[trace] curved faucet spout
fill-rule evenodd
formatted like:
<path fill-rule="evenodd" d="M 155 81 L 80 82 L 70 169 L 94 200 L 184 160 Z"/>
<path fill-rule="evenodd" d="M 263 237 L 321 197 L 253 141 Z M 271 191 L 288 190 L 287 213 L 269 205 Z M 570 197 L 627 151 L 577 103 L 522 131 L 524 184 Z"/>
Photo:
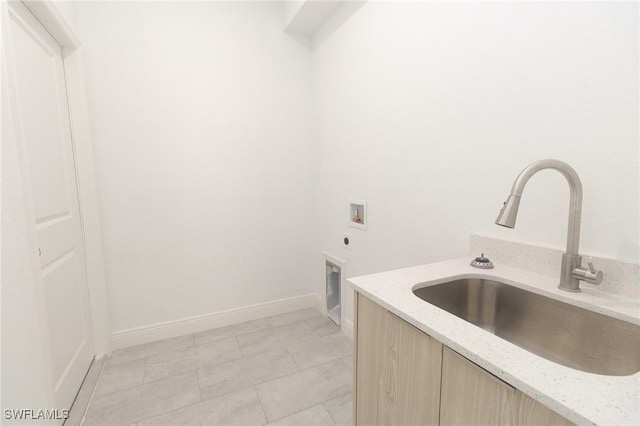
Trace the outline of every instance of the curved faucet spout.
<path fill-rule="evenodd" d="M 582 198 L 583 193 L 581 181 L 575 170 L 567 164 L 557 160 L 547 159 L 532 163 L 522 171 L 515 181 L 508 199 L 504 204 L 495 223 L 504 227 L 514 228 L 521 198 L 524 188 L 531 177 L 538 172 L 545 169 L 552 169 L 561 173 L 566 179 L 570 188 L 570 199 L 569 218 L 567 238 L 567 251 L 563 255 L 559 288 L 567 291 L 580 292 L 579 281 L 583 280 L 593 284 L 600 284 L 603 278 L 602 272 L 596 271 L 590 262 L 588 270 L 581 267 L 581 257 L 579 253 L 579 245 L 581 218 Z"/>
<path fill-rule="evenodd" d="M 546 159 L 532 163 L 521 172 L 514 182 L 511 192 L 501 211 L 495 223 L 499 225 L 514 228 L 519 206 L 520 200 L 525 187 L 530 178 L 538 172 L 545 169 L 552 169 L 561 173 L 566 179 L 570 188 L 570 197 L 569 220 L 567 239 L 567 255 L 578 256 L 581 220 L 582 197 L 583 193 L 581 181 L 575 170 L 570 166 L 562 161 L 551 159 Z"/>

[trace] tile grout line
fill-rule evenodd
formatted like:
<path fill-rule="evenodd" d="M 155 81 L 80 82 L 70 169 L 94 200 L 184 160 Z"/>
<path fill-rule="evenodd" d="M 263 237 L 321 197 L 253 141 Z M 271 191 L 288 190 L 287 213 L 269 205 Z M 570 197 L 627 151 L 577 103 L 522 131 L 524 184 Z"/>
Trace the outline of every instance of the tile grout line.
<path fill-rule="evenodd" d="M 252 356 L 259 355 L 260 353 L 281 348 L 295 344 L 299 343 L 310 342 L 319 338 L 324 337 L 317 334 L 314 329 L 309 326 L 313 334 L 311 338 L 305 340 L 301 340 L 298 342 L 291 342 L 287 344 L 284 344 L 280 346 L 273 347 L 269 347 L 255 353 L 250 353 L 246 354 L 241 346 L 240 349 L 243 356 Z M 278 326 L 283 327 L 291 325 L 292 324 L 287 324 L 284 326 Z M 249 347 L 251 346 L 247 345 Z"/>
<path fill-rule="evenodd" d="M 114 391 L 99 395 L 94 395 L 94 399 L 98 399 L 98 400 L 102 398 L 113 394 L 119 392 L 123 391 L 127 391 L 143 385 L 148 384 L 143 382 L 143 383 L 138 384 L 124 388 L 120 389 Z M 154 382 L 149 382 L 152 383 Z"/>
<path fill-rule="evenodd" d="M 267 415 L 267 411 L 266 410 L 263 402 L 257 389 L 256 385 L 255 385 L 252 387 L 254 391 L 255 392 L 264 415 L 266 422 L 265 424 L 267 424 L 271 423 Z"/>
<path fill-rule="evenodd" d="M 301 372 L 301 371 L 296 364 L 292 357 L 286 352 L 286 348 L 283 347 L 270 350 L 270 351 L 274 351 L 278 349 L 285 349 L 286 355 L 292 360 L 293 364 L 296 369 L 296 371 L 289 373 L 285 375 L 276 377 L 258 382 L 259 383 L 253 383 L 251 386 L 257 389 L 257 386 L 262 385 L 260 384 L 266 383 L 272 380 L 276 380 L 282 378 L 290 376 L 297 373 Z M 236 391 L 231 391 L 226 393 L 219 395 L 214 396 L 210 398 L 206 398 L 205 400 L 209 400 L 235 392 Z M 261 354 L 251 355 L 252 356 L 257 356 Z"/>
<path fill-rule="evenodd" d="M 324 402 L 323 401 L 322 405 L 327 412 L 333 423 L 337 426 L 338 424 L 336 420 L 334 419 L 329 410 L 326 406 L 326 404 L 328 401 Z"/>
<path fill-rule="evenodd" d="M 300 367 L 291 353 L 288 346 L 286 346 L 285 349 L 285 351 L 288 355 L 296 367 L 298 373 L 299 372 L 301 371 Z"/>
<path fill-rule="evenodd" d="M 342 361 L 343 357 L 335 359 L 313 366 L 303 369 L 298 369 L 297 365 L 291 356 L 287 353 L 288 357 L 289 356 L 298 370 L 278 377 L 276 377 L 255 383 L 251 386 L 256 387 L 256 392 L 258 386 L 273 381 L 282 379 L 300 373 L 325 365 L 332 363 L 338 363 L 346 368 L 347 368 Z M 202 401 L 205 401 L 229 394 L 236 391 L 231 391 L 226 393 L 209 398 L 206 398 Z M 327 401 L 319 403 L 322 404 Z M 281 347 L 277 349 L 282 349 Z M 335 399 L 334 397 L 330 399 Z"/>
<path fill-rule="evenodd" d="M 138 385 L 113 392 L 101 396 L 96 399 L 100 399 L 103 396 L 111 395 L 115 393 L 129 391 L 135 388 L 147 385 L 147 383 L 143 383 Z M 155 415 L 136 420 L 126 421 L 126 425 L 131 425 L 149 418 L 160 416 L 167 413 L 161 413 Z M 189 372 L 185 372 L 177 375 L 166 378 L 169 379 L 182 375 L 186 376 L 195 372 L 190 371 Z M 178 410 L 184 407 L 179 407 L 175 409 L 168 412 L 170 412 Z M 153 384 L 166 379 L 162 379 L 160 380 L 149 383 Z M 97 426 L 103 425 L 99 423 L 95 425 Z M 189 405 L 193 405 L 198 403 L 187 404 Z M 88 407 L 87 412 L 88 412 L 90 407 Z M 110 405 L 109 408 L 113 408 Z"/>
<path fill-rule="evenodd" d="M 333 399 L 328 401 L 323 402 L 322 404 L 332 420 L 336 426 L 338 426 L 338 421 L 334 418 L 326 404 L 331 401 L 342 397 L 348 394 L 346 394 L 346 393 Z M 349 391 L 350 399 L 350 403 L 353 403 L 353 389 L 350 393 Z M 345 405 L 347 404 L 343 404 L 341 405 Z"/>
<path fill-rule="evenodd" d="M 141 358 L 136 358 L 124 361 L 125 362 L 119 362 L 114 364 L 110 364 L 111 367 L 114 367 L 122 365 L 127 363 L 144 360 L 146 361 L 149 358 L 157 356 L 164 355 L 168 353 L 176 352 L 194 347 L 196 346 L 194 345 L 190 345 L 188 346 L 180 347 L 176 348 L 172 348 L 168 350 L 140 357 Z"/>
<path fill-rule="evenodd" d="M 269 326 L 260 329 L 247 332 L 241 332 L 227 337 L 236 337 L 261 331 L 282 326 L 289 325 L 294 323 L 297 321 L 293 321 L 279 325 L 273 324 L 270 319 L 277 316 L 286 314 L 281 314 L 260 318 L 226 326 L 215 328 L 210 329 L 195 333 L 193 333 L 195 338 L 195 334 L 203 334 L 213 330 L 218 330 L 224 328 L 236 326 L 242 324 L 264 320 Z M 291 312 L 296 312 L 308 309 L 313 309 L 319 313 L 319 314 L 303 320 L 306 322 L 310 319 L 320 317 L 324 317 L 317 309 L 313 308 L 307 308 Z M 218 339 L 207 342 L 201 343 L 196 343 L 196 346 L 201 345 L 207 343 L 211 343 L 221 339 Z"/>
<path fill-rule="evenodd" d="M 103 394 L 95 395 L 95 390 L 93 396 L 93 397 L 97 399 L 99 399 L 108 395 L 122 391 L 126 391 L 145 384 L 144 380 L 146 373 L 146 358 L 141 358 L 133 361 L 138 361 L 145 360 L 145 370 L 143 373 L 143 382 L 138 384 L 115 390 L 115 391 L 108 392 Z M 99 380 L 103 378 L 102 372 Z M 98 384 L 96 384 L 96 389 L 98 388 Z M 105 367 L 107 366 L 103 367 L 103 371 L 104 373 L 104 368 L 107 368 Z M 118 365 L 120 364 L 116 364 L 116 366 Z M 149 382 L 152 383 L 154 382 Z"/>
<path fill-rule="evenodd" d="M 161 355 L 172 352 L 177 352 L 186 349 L 191 348 L 191 345 L 184 348 L 178 349 L 174 351 L 163 352 L 162 354 L 157 354 L 151 355 L 147 357 L 129 361 L 128 362 L 140 361 L 144 360 L 144 371 L 142 375 L 142 382 L 134 385 L 119 389 L 99 395 L 94 395 L 95 399 L 99 399 L 115 393 L 127 391 L 141 386 L 157 383 L 163 380 L 167 380 L 180 375 L 187 374 L 193 372 L 197 372 L 198 369 L 190 370 L 185 371 L 156 379 L 147 381 L 147 369 L 148 365 L 147 363 L 148 359 L 152 357 L 157 355 Z M 196 377 L 198 377 L 198 393 L 200 390 L 200 385 L 199 381 L 200 379 L 196 373 Z M 98 383 L 102 377 L 103 377 L 101 373 Z M 98 384 L 96 384 L 96 389 L 98 388 Z M 103 369 L 106 367 L 106 363 Z M 116 366 L 121 364 L 115 364 Z"/>
<path fill-rule="evenodd" d="M 147 420 L 167 415 L 183 409 L 197 405 L 202 403 L 204 401 L 200 401 L 193 403 L 180 407 L 177 408 L 167 412 L 155 415 L 142 418 L 135 421 L 136 424 L 144 421 Z"/>
<path fill-rule="evenodd" d="M 237 361 L 241 360 L 245 357 L 243 353 L 238 341 L 237 336 L 234 336 L 233 338 L 235 342 L 236 346 L 237 349 L 241 356 L 235 360 L 232 361 Z M 231 360 L 230 362 L 232 362 Z"/>
<path fill-rule="evenodd" d="M 254 385 L 257 393 L 257 387 L 265 383 L 273 381 L 282 379 L 288 377 L 325 365 L 337 362 L 346 368 L 340 357 L 339 359 L 335 359 L 306 369 L 297 371 L 277 378 L 270 379 Z M 269 423 L 279 420 L 306 410 L 314 406 L 318 405 L 322 405 L 325 409 L 333 422 L 333 419 L 328 411 L 324 405 L 327 402 L 345 395 L 348 393 L 345 393 L 329 399 L 304 408 L 294 413 L 289 414 L 269 421 Z"/>
<path fill-rule="evenodd" d="M 142 384 L 148 383 L 146 381 L 147 378 L 148 364 L 149 357 L 145 358 L 144 359 L 144 365 L 143 380 Z"/>
<path fill-rule="evenodd" d="M 320 405 L 324 408 L 332 422 L 334 426 L 338 426 L 338 422 L 334 419 L 329 410 L 326 406 L 327 401 L 324 402 L 318 405 Z M 337 398 L 339 398 L 338 396 Z M 336 399 L 335 397 L 334 399 Z"/>
<path fill-rule="evenodd" d="M 197 363 L 195 367 L 184 371 L 175 373 L 162 377 L 157 378 L 147 381 L 148 376 L 147 373 L 147 369 L 148 365 L 145 362 L 145 369 L 144 380 L 143 384 L 152 383 L 172 377 L 205 368 L 212 367 L 217 365 L 235 361 L 243 358 L 242 354 L 236 342 L 234 341 L 236 348 L 241 355 L 240 357 L 223 360 L 204 365 L 201 365 Z M 183 348 L 173 351 L 171 351 L 160 354 L 153 355 L 144 359 L 148 362 L 148 359 L 156 356 L 169 354 L 173 352 L 177 352 L 184 351 L 189 349 L 193 349 L 197 352 L 193 355 L 197 358 L 198 357 L 197 348 L 203 345 L 194 345 L 196 346 Z M 177 361 L 187 359 L 189 356 L 184 356 L 184 357 L 176 359 L 172 361 Z M 222 339 L 225 340 L 229 340 L 234 339 L 233 337 Z M 230 353 L 233 351 L 229 351 L 226 353 Z M 217 355 L 223 355 L 223 353 Z"/>
<path fill-rule="evenodd" d="M 282 379 L 288 377 L 292 376 L 296 374 L 304 372 L 312 369 L 315 368 L 332 363 L 335 363 L 336 361 L 340 361 L 340 364 L 344 365 L 341 360 L 337 360 L 335 359 L 324 363 L 301 370 L 299 368 L 297 371 L 278 377 L 270 379 L 254 384 L 256 387 L 269 382 Z M 294 364 L 295 366 L 295 362 L 294 360 Z M 336 398 L 331 398 L 334 399 Z"/>
<path fill-rule="evenodd" d="M 136 348 L 153 345 L 172 340 L 186 339 L 186 337 L 191 336 L 192 338 L 192 344 L 184 347 L 194 346 L 195 339 L 194 338 L 194 333 L 187 333 L 185 334 L 168 338 L 140 344 L 119 349 L 115 350 L 109 357 L 111 362 L 115 362 L 113 360 L 114 356 L 116 357 L 122 353 L 130 352 Z M 118 362 L 111 365 L 119 365 L 124 363 L 138 360 L 146 358 L 150 356 L 161 354 L 167 352 L 174 351 L 177 349 L 171 349 L 167 351 L 162 351 L 156 354 L 148 355 L 137 358 L 127 360 Z"/>
<path fill-rule="evenodd" d="M 194 374 L 196 375 L 198 390 L 198 396 L 199 402 L 201 402 L 203 401 L 202 396 L 202 391 L 200 383 L 200 376 L 197 369 L 196 371 L 195 369 Z"/>
<path fill-rule="evenodd" d="M 255 330 L 233 334 L 229 336 L 226 336 L 212 340 L 200 343 L 196 343 L 196 347 L 197 346 L 209 343 L 213 343 L 228 338 L 242 336 L 253 333 L 274 328 L 274 326 L 269 323 L 269 326 Z M 224 326 L 226 327 L 215 328 L 196 333 L 197 334 L 202 334 L 206 333 L 210 331 L 217 330 L 227 327 L 232 327 L 230 326 Z M 243 323 L 239 323 L 236 325 L 247 323 L 245 322 Z M 247 321 L 248 323 L 252 321 Z M 255 321 L 257 320 L 252 320 Z"/>

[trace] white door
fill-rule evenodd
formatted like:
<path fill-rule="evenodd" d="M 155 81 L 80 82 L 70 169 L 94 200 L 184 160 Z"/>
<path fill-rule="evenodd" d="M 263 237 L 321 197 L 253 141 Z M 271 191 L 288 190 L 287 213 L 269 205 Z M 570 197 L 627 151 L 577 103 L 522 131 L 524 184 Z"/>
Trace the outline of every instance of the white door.
<path fill-rule="evenodd" d="M 11 100 L 11 106 L 16 120 L 18 141 L 22 146 L 25 171 L 25 187 L 31 198 L 39 256 L 41 280 L 36 280 L 45 299 L 46 312 L 42 312 L 47 323 L 51 357 L 50 362 L 57 408 L 69 408 L 95 355 L 91 330 L 87 284 L 74 159 L 61 48 L 21 2 L 9 2 L 10 83 L 15 89 L 16 98 Z"/>

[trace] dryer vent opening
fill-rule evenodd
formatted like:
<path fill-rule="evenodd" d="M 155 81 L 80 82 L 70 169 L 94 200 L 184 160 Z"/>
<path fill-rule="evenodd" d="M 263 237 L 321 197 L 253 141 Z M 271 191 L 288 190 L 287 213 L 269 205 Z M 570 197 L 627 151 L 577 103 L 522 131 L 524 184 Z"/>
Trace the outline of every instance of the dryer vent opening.
<path fill-rule="evenodd" d="M 341 267 L 338 266 L 326 260 L 326 299 L 328 316 L 336 325 L 340 326 L 341 312 Z"/>

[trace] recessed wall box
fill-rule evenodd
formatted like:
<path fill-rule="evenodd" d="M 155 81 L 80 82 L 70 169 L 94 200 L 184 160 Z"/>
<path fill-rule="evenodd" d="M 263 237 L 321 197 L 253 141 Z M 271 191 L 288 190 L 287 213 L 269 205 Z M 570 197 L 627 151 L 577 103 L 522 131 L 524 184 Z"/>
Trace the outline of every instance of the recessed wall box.
<path fill-rule="evenodd" d="M 327 315 L 336 325 L 340 326 L 341 322 L 341 267 L 327 260 L 326 261 L 326 299 Z"/>
<path fill-rule="evenodd" d="M 366 201 L 350 200 L 349 203 L 348 220 L 349 226 L 360 229 L 365 230 L 367 229 L 367 205 Z"/>

